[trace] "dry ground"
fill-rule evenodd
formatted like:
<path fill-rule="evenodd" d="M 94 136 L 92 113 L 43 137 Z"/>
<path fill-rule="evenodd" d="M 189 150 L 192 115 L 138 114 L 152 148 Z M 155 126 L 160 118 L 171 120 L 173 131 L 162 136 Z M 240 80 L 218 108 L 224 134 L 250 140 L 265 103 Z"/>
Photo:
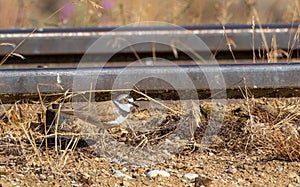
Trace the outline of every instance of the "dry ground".
<path fill-rule="evenodd" d="M 299 125 L 300 119 L 299 104 L 300 98 L 278 99 L 255 99 L 248 98 L 241 100 L 228 100 L 227 107 L 207 101 L 200 101 L 200 110 L 178 112 L 179 106 L 174 102 L 167 102 L 167 106 L 174 110 L 173 112 L 155 103 L 140 101 L 141 109 L 134 111 L 129 118 L 130 126 L 125 126 L 109 130 L 109 136 L 114 138 L 118 144 L 129 147 L 153 149 L 152 154 L 140 155 L 134 164 L 130 158 L 124 159 L 128 153 L 134 158 L 138 152 L 129 153 L 121 146 L 107 144 L 106 150 L 102 152 L 98 151 L 100 144 L 96 143 L 88 147 L 83 142 L 76 139 L 80 133 L 65 131 L 59 126 L 58 130 L 64 132 L 64 137 L 56 133 L 59 140 L 68 137 L 78 143 L 76 148 L 70 141 L 64 144 L 60 142 L 47 148 L 44 143 L 43 128 L 44 111 L 40 104 L 25 102 L 9 106 L 3 105 L 0 126 L 0 186 L 202 186 L 300 186 L 300 150 Z M 158 159 L 161 153 L 159 149 L 155 150 L 155 146 L 170 139 L 178 127 L 179 123 L 189 125 L 187 136 L 182 136 L 178 133 L 176 151 L 172 152 L 167 148 L 170 157 L 159 162 L 139 162 L 157 154 Z M 209 120 L 215 110 L 219 112 L 225 108 L 225 116 L 222 122 L 222 126 L 212 144 L 204 146 L 201 142 Z M 169 173 L 169 177 L 160 176 L 152 178 L 146 176 L 148 172 L 159 168 Z M 183 176 L 188 173 L 198 174 L 198 178 L 190 179 Z M 131 177 L 131 180 L 124 177 L 117 178 L 116 172 L 120 172 Z M 114 151 L 123 152 L 121 158 L 117 157 Z M 221 120 L 221 115 L 215 115 L 217 120 Z M 181 137 L 188 137 L 184 142 Z M 134 125 L 134 121 L 138 121 L 137 126 Z M 144 125 L 144 129 L 139 127 Z M 69 145 L 69 149 L 64 148 Z M 194 122 L 198 123 L 192 126 Z"/>

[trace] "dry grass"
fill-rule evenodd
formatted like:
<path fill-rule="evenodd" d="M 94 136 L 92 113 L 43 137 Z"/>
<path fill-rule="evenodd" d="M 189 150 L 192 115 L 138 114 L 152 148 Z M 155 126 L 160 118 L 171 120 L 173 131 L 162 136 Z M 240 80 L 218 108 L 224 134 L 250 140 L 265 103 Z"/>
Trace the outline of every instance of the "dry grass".
<path fill-rule="evenodd" d="M 220 138 L 223 146 L 228 149 L 234 152 L 244 152 L 248 154 L 257 154 L 266 159 L 278 159 L 288 161 L 300 161 L 300 152 L 299 119 L 300 115 L 298 107 L 299 99 L 284 99 L 280 100 L 276 99 L 250 99 L 250 101 L 240 105 L 231 105 L 223 127 L 222 128 Z"/>
<path fill-rule="evenodd" d="M 136 101 L 150 103 L 158 108 L 145 107 L 135 111 L 129 119 L 130 126 L 124 126 L 108 130 L 109 141 L 101 141 L 96 146 L 84 147 L 88 144 L 79 144 L 88 137 L 96 137 L 95 130 L 85 131 L 79 130 L 77 121 L 56 118 L 52 126 L 47 126 L 47 133 L 45 137 L 45 109 L 53 103 L 66 101 L 74 94 L 67 93 L 57 100 L 48 103 L 20 101 L 12 105 L 1 105 L 0 132 L 0 164 L 6 164 L 13 163 L 15 170 L 22 174 L 24 170 L 34 172 L 33 176 L 43 177 L 45 175 L 51 176 L 55 178 L 45 180 L 54 184 L 68 184 L 71 180 L 79 184 L 102 184 L 115 179 L 100 181 L 101 177 L 107 177 L 107 171 L 111 170 L 112 165 L 103 164 L 108 159 L 106 154 L 101 154 L 108 150 L 110 156 L 122 156 L 114 158 L 122 159 L 132 154 L 138 159 L 145 159 L 145 154 L 137 158 L 138 150 L 145 148 L 151 149 L 170 138 L 173 132 L 182 125 L 190 127 L 181 137 L 190 137 L 180 141 L 181 145 L 176 147 L 178 158 L 186 154 L 197 157 L 199 151 L 207 151 L 215 153 L 217 158 L 224 154 L 233 157 L 237 155 L 244 155 L 253 156 L 260 160 L 278 160 L 291 162 L 300 160 L 300 127 L 299 98 L 279 99 L 269 99 L 265 98 L 257 99 L 252 98 L 249 90 L 244 90 L 245 100 L 230 100 L 226 110 L 222 126 L 213 144 L 204 147 L 200 145 L 205 130 L 210 119 L 212 110 L 218 113 L 225 106 L 207 101 L 201 101 L 200 110 L 194 110 L 196 103 L 190 109 L 179 112 L 181 108 L 176 102 L 166 103 L 154 100 L 146 95 L 141 93 L 142 101 Z M 132 150 L 119 145 L 135 147 L 134 153 L 127 151 Z M 97 173 L 97 177 L 91 177 L 90 172 Z M 111 139 L 119 144 L 110 143 Z M 98 151 L 104 147 L 104 152 Z M 40 169 L 42 173 L 35 173 Z M 44 142 L 48 139 L 48 145 Z"/>
<path fill-rule="evenodd" d="M 299 126 L 300 120 L 299 105 L 300 101 L 298 98 L 284 99 L 256 99 L 250 98 L 245 99 L 243 103 L 235 103 L 227 106 L 225 118 L 217 139 L 210 148 L 218 152 L 224 151 L 224 148 L 234 153 L 243 153 L 259 155 L 263 158 L 284 160 L 289 161 L 300 161 L 300 147 Z M 8 107 L 2 104 L 2 112 L 0 129 L 1 135 L 0 139 L 1 143 L 0 151 L 2 155 L 10 154 L 9 155 L 18 157 L 23 155 L 27 162 L 35 162 L 41 165 L 45 165 L 56 170 L 65 166 L 70 156 L 81 149 L 75 149 L 79 140 L 83 135 L 79 131 L 75 132 L 61 131 L 62 126 L 73 129 L 72 124 L 64 122 L 64 125 L 58 120 L 54 122 L 47 136 L 44 135 L 44 120 L 45 112 L 41 104 L 33 104 L 19 102 Z M 159 111 L 152 112 L 146 109 L 137 112 L 131 118 L 133 127 L 136 121 L 147 121 L 147 130 L 141 131 L 137 130 L 117 128 L 108 132 L 117 140 L 133 146 L 152 146 L 167 138 L 178 126 L 178 122 L 193 126 L 193 130 L 189 132 L 193 138 L 186 141 L 186 145 L 192 144 L 197 147 L 201 140 L 210 116 L 212 102 L 204 102 L 201 106 L 201 112 L 189 111 L 185 111 L 185 113 L 174 113 L 171 111 L 167 113 L 161 113 Z M 55 137 L 55 145 L 52 149 L 45 146 L 45 138 Z M 197 118 L 199 128 L 192 124 L 191 118 Z M 68 137 L 68 141 L 61 145 L 61 137 Z M 173 104 L 174 110 L 178 111 L 177 106 Z M 158 127 L 155 123 L 161 123 Z"/>
<path fill-rule="evenodd" d="M 246 86 L 243 90 L 244 98 L 243 102 L 238 103 L 235 101 L 231 104 L 227 106 L 225 117 L 218 138 L 214 145 L 217 150 L 220 151 L 228 150 L 234 154 L 241 152 L 252 155 L 258 155 L 263 159 L 277 159 L 287 161 L 300 161 L 300 115 L 299 108 L 300 98 L 266 98 L 254 99 L 251 93 Z M 201 108 L 207 115 L 211 109 L 211 105 L 205 105 Z"/>
<path fill-rule="evenodd" d="M 281 99 L 253 99 L 246 91 L 244 102 L 237 102 L 227 106 L 225 118 L 223 124 L 215 142 L 205 149 L 215 152 L 223 153 L 255 155 L 262 159 L 292 161 L 300 161 L 300 125 L 299 98 Z M 16 160 L 38 168 L 46 168 L 57 176 L 65 179 L 69 177 L 67 173 L 73 167 L 75 171 L 83 168 L 85 159 L 99 157 L 92 151 L 78 146 L 81 139 L 84 135 L 70 124 L 62 124 L 58 117 L 51 127 L 45 126 L 46 104 L 41 101 L 36 103 L 20 101 L 13 105 L 1 105 L 2 111 L 0 122 L 0 157 L 6 157 L 0 163 L 7 163 L 12 160 Z M 254 22 L 260 24 L 275 20 L 276 13 L 271 13 L 268 19 L 261 15 L 260 8 L 250 4 L 244 8 L 248 10 L 248 14 L 238 19 L 230 13 L 232 9 L 244 5 L 233 1 L 218 1 L 217 6 L 213 8 L 217 13 L 207 6 L 207 1 L 184 1 L 177 3 L 154 1 L 146 3 L 134 0 L 133 3 L 128 3 L 116 1 L 117 7 L 112 11 L 101 12 L 101 16 L 106 16 L 109 20 L 108 25 L 119 25 L 149 20 L 164 21 L 178 24 L 223 23 L 245 23 L 248 18 L 254 15 Z M 167 106 L 145 95 L 138 93 L 148 100 L 160 105 L 169 112 L 143 110 L 137 111 L 131 119 L 135 120 L 148 121 L 147 131 L 134 130 L 122 127 L 114 129 L 108 131 L 110 136 L 119 142 L 139 148 L 144 147 L 152 147 L 167 139 L 178 127 L 178 122 L 186 123 L 191 127 L 189 133 L 192 138 L 185 141 L 180 147 L 186 147 L 179 155 L 187 151 L 193 155 L 198 148 L 202 148 L 200 144 L 210 116 L 213 103 L 209 102 L 204 102 L 200 105 L 201 111 L 190 110 L 183 113 L 178 112 L 178 106 Z M 100 16 L 96 9 L 102 9 L 92 1 L 80 1 L 79 5 L 80 18 L 87 10 L 91 10 L 83 20 L 75 18 L 67 24 L 74 26 L 103 25 L 103 21 L 96 20 L 94 16 Z M 290 52 L 284 52 L 277 48 L 275 37 L 270 48 L 265 43 L 268 62 L 276 62 L 280 55 L 290 56 Z M 290 19 L 296 22 L 299 15 L 298 9 L 291 8 L 289 4 L 285 1 L 291 14 L 283 19 Z M 28 15 L 20 22 L 15 22 L 14 26 L 32 24 L 25 20 L 33 15 Z M 92 184 L 92 181 L 87 181 L 85 175 L 75 178 L 85 184 Z M 13 26 L 13 21 L 0 21 L 0 27 Z M 75 131 L 61 131 L 62 126 L 68 126 Z M 70 95 L 66 95 L 54 102 L 66 101 Z M 226 38 L 230 51 L 234 42 Z M 54 147 L 49 146 L 48 139 L 54 138 Z M 298 1 L 291 1 L 296 7 L 300 7 Z M 298 40 L 298 34 L 293 40 Z M 252 61 L 257 62 L 254 56 Z M 163 11 L 165 16 L 160 16 Z M 295 46 L 291 43 L 291 49 Z M 12 52 L 8 56 L 16 54 Z M 116 152 L 120 151 L 116 146 Z M 161 125 L 154 124 L 159 122 Z"/>
<path fill-rule="evenodd" d="M 168 0 L 162 2 L 158 0 L 150 1 L 130 0 L 112 0 L 112 5 L 111 9 L 105 6 L 109 0 L 103 2 L 96 0 L 80 0 L 74 1 L 74 15 L 66 20 L 61 20 L 61 13 L 49 21 L 44 21 L 44 18 L 59 8 L 65 3 L 70 3 L 73 1 L 65 0 L 59 0 L 54 3 L 50 0 L 39 1 L 35 0 L 25 1 L 11 0 L 9 3 L 2 0 L 0 6 L 3 10 L 0 11 L 1 16 L 0 27 L 5 28 L 21 27 L 52 26 L 102 26 L 123 25 L 145 21 L 161 21 L 180 25 L 195 24 L 214 24 L 219 23 L 223 24 L 230 23 L 247 23 L 251 24 L 252 16 L 259 18 L 261 23 L 282 22 L 294 22 L 298 21 L 299 9 L 299 4 L 297 0 L 277 0 L 255 1 L 250 0 L 240 1 L 226 1 L 215 0 L 211 1 L 203 0 L 199 1 L 193 0 L 178 1 Z M 240 14 L 232 14 L 232 12 L 239 10 Z M 255 6 L 255 11 L 252 10 Z"/>

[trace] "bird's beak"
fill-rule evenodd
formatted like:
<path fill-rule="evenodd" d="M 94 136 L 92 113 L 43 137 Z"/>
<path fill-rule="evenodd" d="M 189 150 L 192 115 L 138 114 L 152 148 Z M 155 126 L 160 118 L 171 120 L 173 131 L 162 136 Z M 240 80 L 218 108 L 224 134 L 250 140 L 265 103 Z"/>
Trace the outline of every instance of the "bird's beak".
<path fill-rule="evenodd" d="M 140 105 L 138 105 L 134 102 L 130 103 L 136 108 L 140 107 L 138 106 Z"/>

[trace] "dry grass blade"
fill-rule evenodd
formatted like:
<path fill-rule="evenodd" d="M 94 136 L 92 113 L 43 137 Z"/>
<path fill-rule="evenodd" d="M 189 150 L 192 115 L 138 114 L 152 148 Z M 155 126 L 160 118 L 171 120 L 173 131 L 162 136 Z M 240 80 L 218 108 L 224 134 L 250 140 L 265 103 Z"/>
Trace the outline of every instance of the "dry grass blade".
<path fill-rule="evenodd" d="M 65 166 L 68 158 L 68 155 L 67 155 L 70 151 L 70 150 L 74 151 L 76 146 L 77 146 L 77 144 L 79 140 L 79 138 L 74 136 L 75 135 L 72 135 L 70 140 L 68 144 L 63 152 L 64 153 L 60 156 L 60 160 L 62 164 L 61 165 L 62 169 Z"/>
<path fill-rule="evenodd" d="M 88 0 L 89 3 L 96 9 L 103 9 L 103 7 L 98 3 L 92 0 Z"/>
<path fill-rule="evenodd" d="M 145 97 L 151 101 L 152 101 L 156 103 L 167 109 L 175 114 L 180 114 L 180 112 L 176 111 L 160 102 L 145 94 L 137 90 L 131 90 L 134 91 L 136 93 L 141 95 Z"/>
<path fill-rule="evenodd" d="M 152 42 L 152 56 L 153 64 L 156 64 L 156 43 L 154 42 Z"/>
<path fill-rule="evenodd" d="M 11 56 L 15 56 L 21 58 L 23 60 L 27 59 L 26 58 L 20 54 L 16 53 L 11 53 Z"/>
<path fill-rule="evenodd" d="M 172 40 L 170 45 L 173 51 L 175 57 L 178 56 L 176 46 L 176 44 L 181 45 L 184 49 L 189 50 L 187 51 L 191 53 L 197 58 L 193 61 L 198 64 L 203 63 L 207 63 L 207 60 L 205 59 L 199 54 L 191 47 L 175 39 Z"/>
<path fill-rule="evenodd" d="M 35 153 L 38 158 L 38 159 L 40 162 L 41 164 L 42 162 L 42 161 L 39 150 L 38 149 L 34 138 L 33 137 L 32 135 L 31 137 L 31 132 L 26 129 L 22 123 L 21 126 L 24 132 L 32 147 Z"/>
<path fill-rule="evenodd" d="M 300 32 L 300 24 L 297 29 L 296 34 L 294 36 L 292 44 L 290 44 L 290 39 L 288 44 L 289 46 L 288 57 L 291 57 L 291 55 L 293 51 L 294 50 L 297 43 L 298 43 Z"/>
<path fill-rule="evenodd" d="M 138 53 L 132 45 L 132 44 L 128 42 L 125 38 L 117 37 L 113 39 L 114 40 L 109 41 L 107 45 L 112 45 L 110 46 L 114 48 L 118 48 L 120 47 L 120 43 L 123 42 L 127 43 L 128 45 L 125 47 L 129 47 L 134 55 L 135 55 L 136 59 L 140 62 L 138 63 L 144 64 L 138 54 Z"/>
<path fill-rule="evenodd" d="M 262 23 L 260 19 L 259 15 L 255 7 L 255 3 L 250 3 L 246 0 L 245 0 L 247 5 L 249 6 L 250 10 L 253 15 L 253 17 L 256 21 L 258 24 L 261 34 L 261 35 L 263 42 L 263 46 L 266 51 L 267 57 L 268 62 L 271 62 L 270 53 L 269 44 L 268 46 L 267 40 L 265 35 L 264 30 L 262 27 Z"/>
<path fill-rule="evenodd" d="M 29 37 L 38 29 L 36 28 L 34 29 L 33 30 L 33 31 L 26 36 L 12 51 L 4 56 L 5 57 L 1 60 L 0 65 L 1 66 L 5 63 L 10 56 L 14 56 L 12 55 L 16 53 L 15 52 Z"/>
<path fill-rule="evenodd" d="M 37 90 L 39 97 L 39 99 L 41 106 L 43 114 L 46 114 L 46 111 L 47 109 L 43 101 L 39 87 L 39 85 L 37 85 Z M 44 134 L 47 135 L 47 130 L 48 132 L 46 124 L 46 115 L 43 115 L 43 117 L 42 121 L 44 125 Z M 49 155 L 48 144 L 48 140 L 47 138 L 42 140 L 45 141 L 46 147 L 46 155 L 48 162 L 49 160 Z"/>
<path fill-rule="evenodd" d="M 10 46 L 14 48 L 16 47 L 15 44 L 9 43 L 0 43 L 0 46 Z"/>
<path fill-rule="evenodd" d="M 15 46 L 13 50 L 4 56 L 0 63 L 0 67 L 1 66 L 6 62 L 9 57 L 14 56 L 18 56 L 22 58 L 23 59 L 24 57 L 23 56 L 18 54 L 17 52 L 16 54 L 16 51 L 28 38 L 32 36 L 33 32 L 34 34 L 38 28 L 34 28 L 30 33 L 28 33 L 26 37 L 19 43 Z M 64 9 L 66 5 L 63 6 L 54 12 L 43 21 L 44 22 L 45 22 L 61 11 Z"/>
<path fill-rule="evenodd" d="M 251 43 L 252 47 L 252 54 L 253 58 L 252 56 L 253 60 L 253 63 L 256 63 L 256 59 L 255 48 L 255 36 L 254 38 L 255 30 L 255 20 L 253 16 L 252 17 L 251 25 L 252 31 L 252 45 Z"/>
<path fill-rule="evenodd" d="M 226 40 L 227 45 L 229 49 L 229 51 L 230 51 L 233 58 L 235 64 L 237 64 L 237 62 L 234 54 L 232 48 L 233 47 L 231 46 L 236 47 L 236 45 L 234 41 L 232 39 L 228 38 L 228 35 L 227 35 L 225 26 L 223 26 L 224 35 Z"/>
<path fill-rule="evenodd" d="M 178 59 L 178 54 L 177 49 L 174 45 L 174 41 L 173 39 L 170 45 L 171 48 L 173 52 L 174 57 L 177 59 Z"/>

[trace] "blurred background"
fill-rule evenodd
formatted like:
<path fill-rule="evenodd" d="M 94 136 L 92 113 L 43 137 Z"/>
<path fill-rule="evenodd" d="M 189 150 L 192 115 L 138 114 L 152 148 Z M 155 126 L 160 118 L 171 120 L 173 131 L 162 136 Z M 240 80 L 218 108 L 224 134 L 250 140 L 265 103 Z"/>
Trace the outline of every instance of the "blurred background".
<path fill-rule="evenodd" d="M 74 0 L 0 0 L 0 28 L 21 28 L 44 27 L 76 27 L 109 26 L 117 26 L 146 21 L 159 21 L 182 25 L 209 24 L 252 23 L 253 20 L 256 23 L 291 23 L 300 21 L 300 0 L 162 0 Z"/>

